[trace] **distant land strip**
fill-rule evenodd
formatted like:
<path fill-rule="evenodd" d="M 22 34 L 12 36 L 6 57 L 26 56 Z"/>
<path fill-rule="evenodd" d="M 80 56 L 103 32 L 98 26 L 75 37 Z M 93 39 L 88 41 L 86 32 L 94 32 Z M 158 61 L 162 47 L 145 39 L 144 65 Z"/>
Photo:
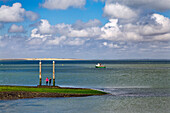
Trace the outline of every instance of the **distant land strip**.
<path fill-rule="evenodd" d="M 2 59 L 0 59 L 1 60 L 83 60 L 85 59 L 80 59 L 66 58 L 17 58 L 11 59 L 13 58 L 9 59 L 11 58 L 4 59 L 6 58 Z"/>

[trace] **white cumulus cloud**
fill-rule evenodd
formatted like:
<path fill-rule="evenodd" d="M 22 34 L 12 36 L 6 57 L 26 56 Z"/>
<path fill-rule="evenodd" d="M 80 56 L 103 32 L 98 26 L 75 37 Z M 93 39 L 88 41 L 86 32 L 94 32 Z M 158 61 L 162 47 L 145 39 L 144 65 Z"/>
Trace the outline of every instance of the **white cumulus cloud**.
<path fill-rule="evenodd" d="M 34 20 L 38 18 L 38 15 L 37 14 L 30 11 L 27 11 L 23 8 L 22 7 L 21 3 L 15 3 L 10 7 L 11 6 L 2 5 L 0 8 L 0 22 L 20 22 L 24 20 L 24 17 L 28 17 L 30 20 Z"/>
<path fill-rule="evenodd" d="M 170 0 L 157 0 L 159 1 L 151 0 L 106 0 L 107 3 L 119 3 L 130 7 L 137 8 L 148 9 L 152 9 L 160 11 L 165 10 L 169 10 L 170 8 Z"/>
<path fill-rule="evenodd" d="M 118 19 L 110 19 L 108 23 L 107 23 L 101 28 L 102 34 L 101 33 L 101 38 L 108 40 L 119 40 L 121 37 L 120 36 L 122 33 L 120 30 L 118 23 Z"/>
<path fill-rule="evenodd" d="M 82 27 L 84 26 L 80 26 L 77 24 L 73 24 L 75 25 L 61 23 L 61 24 L 52 25 L 47 21 L 49 20 L 44 20 L 43 18 L 40 22 L 40 23 L 37 27 L 37 31 L 38 33 L 43 35 L 44 34 L 58 35 L 63 36 L 63 35 L 69 37 L 81 38 L 86 37 L 84 38 L 92 37 L 96 37 L 100 35 L 101 31 L 99 27 L 96 27 L 96 22 L 94 26 L 94 23 L 93 25 L 91 20 L 88 22 L 83 24 L 86 26 Z M 97 23 L 99 23 L 98 21 Z"/>
<path fill-rule="evenodd" d="M 12 6 L 12 7 L 7 6 L 3 5 L 0 7 L 0 13 L 1 17 L 0 15 L 0 21 L 3 22 L 14 22 L 23 21 L 24 19 L 24 17 L 25 9 L 21 8 L 22 5 L 19 3 L 14 3 Z"/>
<path fill-rule="evenodd" d="M 150 16 L 148 16 L 144 24 L 139 22 L 143 20 L 140 20 L 135 23 L 126 23 L 122 24 L 122 25 L 118 23 L 118 19 L 110 19 L 110 21 L 104 25 L 101 29 L 102 33 L 100 36 L 101 39 L 116 41 L 147 41 L 164 40 L 169 40 L 170 26 L 169 28 L 170 23 L 170 19 L 159 14 L 153 14 Z"/>
<path fill-rule="evenodd" d="M 32 30 L 31 33 L 31 38 L 44 38 L 52 36 L 52 35 L 49 34 L 49 35 L 42 34 L 38 33 L 38 29 L 36 28 Z"/>
<path fill-rule="evenodd" d="M 45 3 L 42 4 L 42 7 L 50 9 L 57 9 L 64 10 L 71 7 L 77 8 L 81 8 L 86 4 L 86 0 L 45 0 Z"/>
<path fill-rule="evenodd" d="M 122 5 L 118 3 L 114 4 L 106 4 L 103 10 L 104 10 L 104 15 L 109 17 L 112 18 L 128 19 L 129 19 L 133 18 L 137 16 L 136 12 L 131 9 L 128 7 L 124 5 Z"/>
<path fill-rule="evenodd" d="M 39 26 L 38 27 L 39 32 L 43 34 L 50 34 L 54 32 L 53 28 L 52 27 L 48 21 L 44 19 L 41 19 L 41 22 Z"/>

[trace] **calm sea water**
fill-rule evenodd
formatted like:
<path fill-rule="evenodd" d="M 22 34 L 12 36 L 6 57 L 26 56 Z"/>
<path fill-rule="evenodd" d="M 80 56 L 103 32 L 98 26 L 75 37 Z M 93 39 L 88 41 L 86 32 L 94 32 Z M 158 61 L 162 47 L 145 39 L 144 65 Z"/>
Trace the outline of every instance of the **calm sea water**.
<path fill-rule="evenodd" d="M 149 61 L 141 60 L 126 60 L 116 61 L 106 60 L 102 61 L 93 60 L 89 61 L 56 61 L 56 85 L 62 86 L 92 88 L 108 92 L 110 93 L 110 95 L 98 96 L 81 97 L 61 98 L 43 98 L 27 99 L 4 101 L 0 101 L 0 113 L 47 113 L 45 112 L 54 113 L 170 113 L 170 61 L 156 60 Z M 38 85 L 39 81 L 39 61 L 0 61 L 0 85 L 25 85 L 34 86 Z M 45 84 L 45 77 L 52 77 L 52 61 L 42 61 L 42 76 L 43 84 Z M 96 69 L 95 65 L 99 62 L 106 65 L 108 67 L 105 69 Z"/>

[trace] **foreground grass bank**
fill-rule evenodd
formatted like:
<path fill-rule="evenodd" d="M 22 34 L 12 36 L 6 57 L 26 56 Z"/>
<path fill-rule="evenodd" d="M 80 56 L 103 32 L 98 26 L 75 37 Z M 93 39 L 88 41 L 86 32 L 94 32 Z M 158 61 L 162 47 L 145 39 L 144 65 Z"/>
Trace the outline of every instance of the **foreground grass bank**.
<path fill-rule="evenodd" d="M 44 86 L 38 87 L 22 86 L 0 86 L 0 100 L 18 99 L 28 98 L 45 97 L 77 97 L 86 96 L 101 95 L 108 94 L 106 93 L 101 91 L 89 89 L 81 88 L 70 88 L 54 87 L 50 87 Z"/>

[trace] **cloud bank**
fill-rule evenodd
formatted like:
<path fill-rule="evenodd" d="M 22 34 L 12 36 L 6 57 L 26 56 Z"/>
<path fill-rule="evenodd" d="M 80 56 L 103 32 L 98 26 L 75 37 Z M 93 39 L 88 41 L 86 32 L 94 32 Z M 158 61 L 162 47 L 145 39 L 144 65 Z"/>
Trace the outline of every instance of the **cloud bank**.
<path fill-rule="evenodd" d="M 170 19 L 159 14 L 153 14 L 144 19 L 146 23 L 141 22 L 144 20 L 140 20 L 135 23 L 127 23 L 121 24 L 119 23 L 119 19 L 110 19 L 109 22 L 102 26 L 100 25 L 100 21 L 95 19 L 96 20 L 90 20 L 86 23 L 79 21 L 74 24 L 67 24 L 62 23 L 60 24 L 52 25 L 47 21 L 49 20 L 41 20 L 39 25 L 34 30 L 33 28 L 31 37 L 33 38 L 36 37 L 43 38 L 51 36 L 63 36 L 67 38 L 83 39 L 92 39 L 101 40 L 120 41 L 136 41 L 140 42 L 149 41 L 166 40 L 170 40 L 168 37 L 170 33 L 170 26 L 169 28 L 170 23 Z"/>

